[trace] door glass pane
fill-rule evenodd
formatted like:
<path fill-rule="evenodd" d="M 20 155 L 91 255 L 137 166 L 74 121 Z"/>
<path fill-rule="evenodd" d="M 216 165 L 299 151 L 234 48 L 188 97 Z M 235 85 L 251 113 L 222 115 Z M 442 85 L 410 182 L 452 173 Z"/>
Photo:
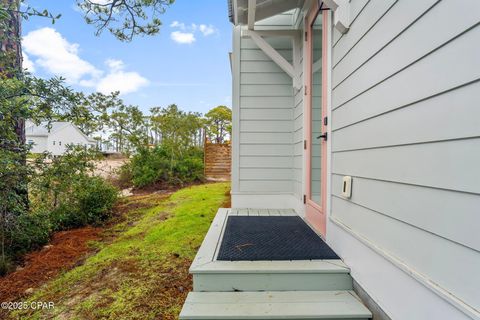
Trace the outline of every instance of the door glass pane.
<path fill-rule="evenodd" d="M 322 134 L 322 111 L 321 100 L 322 86 L 321 88 L 322 72 L 321 68 L 322 64 L 321 58 L 322 56 L 322 28 L 321 23 L 323 15 L 319 14 L 314 22 L 312 26 L 312 50 L 313 64 L 312 68 L 311 101 L 312 112 L 311 113 L 311 164 L 311 199 L 320 206 L 321 204 L 321 169 L 321 144 L 323 140 L 322 138 L 316 138 Z"/>

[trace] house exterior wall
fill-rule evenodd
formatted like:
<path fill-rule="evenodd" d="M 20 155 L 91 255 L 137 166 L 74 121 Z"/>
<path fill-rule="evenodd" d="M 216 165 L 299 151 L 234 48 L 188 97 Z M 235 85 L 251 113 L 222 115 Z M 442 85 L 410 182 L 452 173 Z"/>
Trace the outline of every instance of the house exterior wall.
<path fill-rule="evenodd" d="M 241 27 L 235 27 L 234 34 L 234 41 L 233 64 L 234 81 L 233 96 L 233 111 L 234 133 L 232 137 L 233 148 L 232 167 L 232 205 L 236 207 L 295 208 L 301 208 L 300 197 L 293 197 L 294 189 L 299 187 L 294 185 L 295 177 L 300 173 L 294 171 L 294 136 L 296 141 L 300 137 L 294 133 L 294 126 L 301 127 L 301 117 L 294 120 L 295 94 L 291 78 L 274 62 L 248 37 L 241 37 Z M 264 38 L 271 45 L 287 60 L 291 63 L 293 58 L 292 43 L 290 38 L 273 36 Z"/>
<path fill-rule="evenodd" d="M 31 144 L 32 146 L 30 150 L 31 153 L 41 153 L 47 150 L 47 137 L 43 136 L 28 136 L 27 134 L 26 139 L 27 144 Z"/>
<path fill-rule="evenodd" d="M 480 197 L 478 164 L 480 160 L 480 101 L 478 93 L 480 89 L 480 1 L 466 0 L 461 5 L 455 0 L 414 0 L 356 0 L 349 3 L 351 26 L 345 35 L 330 27 L 330 74 L 328 103 L 329 141 L 327 148 L 327 241 L 350 267 L 355 280 L 392 319 L 480 319 L 480 279 L 476 275 L 480 267 L 480 239 L 478 235 Z M 232 187 L 232 206 L 237 207 L 292 207 L 301 213 L 304 209 L 301 201 L 305 188 L 304 125 L 304 89 L 295 90 L 288 77 L 248 39 L 240 39 L 240 27 L 235 27 L 234 46 L 234 116 Z M 341 196 L 342 178 L 345 174 L 353 177 L 352 198 L 347 200 Z M 289 49 L 273 38 L 269 42 L 289 60 L 294 58 Z M 259 28 L 277 30 L 271 19 Z M 303 51 L 294 61 L 304 63 Z"/>
<path fill-rule="evenodd" d="M 94 147 L 95 145 L 91 142 L 77 129 L 72 125 L 66 125 L 66 126 L 52 133 L 48 138 L 48 150 L 54 155 L 60 155 L 64 153 L 68 145 L 78 145 L 88 147 Z M 55 141 L 55 144 L 52 142 Z"/>
<path fill-rule="evenodd" d="M 59 155 L 63 154 L 66 150 L 67 146 L 71 144 L 76 145 L 80 145 L 89 147 L 95 147 L 95 143 L 91 141 L 76 128 L 72 124 L 68 124 L 57 130 L 53 131 L 46 137 L 42 136 L 40 137 L 32 136 L 27 133 L 27 143 L 32 140 L 34 144 L 31 153 L 41 153 L 46 151 L 51 153 L 54 155 Z"/>
<path fill-rule="evenodd" d="M 478 167 L 480 160 L 480 99 L 478 93 L 480 89 L 480 1 L 443 1 L 351 1 L 353 22 L 344 36 L 333 30 L 331 66 L 331 182 L 330 217 L 327 229 L 327 241 L 351 268 L 353 277 L 379 304 L 392 319 L 475 319 L 480 317 L 480 278 L 476 275 L 480 267 L 480 240 L 477 229 L 480 224 L 480 171 Z M 347 200 L 341 196 L 342 178 L 346 174 L 353 177 L 352 198 Z"/>

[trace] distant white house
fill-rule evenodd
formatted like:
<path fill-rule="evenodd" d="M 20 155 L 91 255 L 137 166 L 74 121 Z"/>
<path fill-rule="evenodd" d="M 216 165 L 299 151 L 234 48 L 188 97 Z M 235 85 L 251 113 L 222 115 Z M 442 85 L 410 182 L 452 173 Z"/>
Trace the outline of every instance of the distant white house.
<path fill-rule="evenodd" d="M 68 145 L 77 145 L 91 148 L 96 146 L 96 141 L 86 135 L 75 125 L 69 122 L 51 122 L 49 127 L 47 123 L 43 123 L 37 125 L 27 120 L 26 129 L 26 142 L 32 145 L 31 153 L 42 153 L 46 151 L 51 153 L 54 155 L 61 155 L 65 153 Z"/>

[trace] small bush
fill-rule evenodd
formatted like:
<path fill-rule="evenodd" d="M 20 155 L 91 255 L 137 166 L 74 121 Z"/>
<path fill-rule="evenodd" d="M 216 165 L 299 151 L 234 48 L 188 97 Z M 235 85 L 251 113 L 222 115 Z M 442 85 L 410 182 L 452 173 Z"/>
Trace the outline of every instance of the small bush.
<path fill-rule="evenodd" d="M 84 225 L 87 224 L 98 224 L 106 220 L 110 217 L 111 211 L 118 197 L 118 190 L 100 177 L 90 177 L 78 192 L 77 194 L 79 215 Z"/>
<path fill-rule="evenodd" d="M 84 177 L 72 190 L 73 195 L 69 201 L 60 205 L 51 211 L 50 216 L 54 230 L 62 230 L 80 227 L 87 225 L 97 225 L 106 220 L 110 217 L 111 211 L 117 199 L 118 194 L 118 190 L 100 177 Z"/>
<path fill-rule="evenodd" d="M 24 213 L 17 217 L 16 223 L 12 229 L 10 229 L 6 235 L 8 245 L 8 256 L 14 257 L 18 257 L 26 253 L 39 248 L 46 244 L 49 240 L 52 228 L 51 223 L 49 219 L 49 215 L 45 213 Z"/>
<path fill-rule="evenodd" d="M 142 149 L 134 156 L 129 164 L 125 165 L 122 170 L 129 172 L 125 176 L 130 175 L 134 187 L 143 187 L 157 183 L 162 183 L 170 185 L 182 185 L 203 180 L 204 177 L 203 172 L 204 168 L 203 161 L 203 151 L 199 148 L 193 147 L 184 151 L 181 157 L 176 157 L 170 152 L 168 148 L 161 146 L 151 149 Z"/>

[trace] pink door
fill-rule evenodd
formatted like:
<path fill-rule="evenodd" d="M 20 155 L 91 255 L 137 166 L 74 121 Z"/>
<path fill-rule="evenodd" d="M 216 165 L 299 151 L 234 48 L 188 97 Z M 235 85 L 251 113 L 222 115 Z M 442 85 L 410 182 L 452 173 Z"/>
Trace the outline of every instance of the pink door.
<path fill-rule="evenodd" d="M 308 16 L 306 23 L 307 35 L 307 73 L 305 125 L 306 131 L 306 165 L 307 171 L 306 182 L 306 218 L 325 238 L 326 234 L 326 173 L 327 139 L 328 139 L 326 127 L 328 123 L 326 116 L 326 98 L 327 94 L 326 87 L 327 78 L 326 65 L 326 58 L 327 51 L 326 38 L 327 34 L 322 26 L 327 25 L 327 11 L 321 11 L 317 5 Z"/>

